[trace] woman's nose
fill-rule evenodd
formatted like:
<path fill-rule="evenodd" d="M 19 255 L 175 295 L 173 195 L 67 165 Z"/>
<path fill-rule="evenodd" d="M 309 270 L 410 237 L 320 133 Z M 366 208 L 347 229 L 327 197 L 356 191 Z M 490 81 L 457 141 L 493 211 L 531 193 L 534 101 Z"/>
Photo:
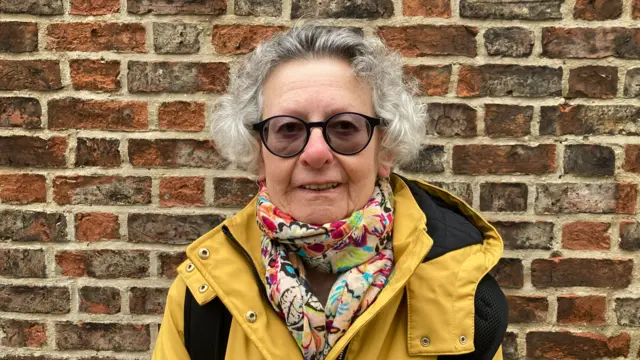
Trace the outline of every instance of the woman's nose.
<path fill-rule="evenodd" d="M 333 159 L 333 154 L 330 148 L 326 142 L 322 134 L 322 130 L 319 128 L 312 128 L 308 142 L 300 156 L 300 161 L 314 168 L 320 168 Z"/>

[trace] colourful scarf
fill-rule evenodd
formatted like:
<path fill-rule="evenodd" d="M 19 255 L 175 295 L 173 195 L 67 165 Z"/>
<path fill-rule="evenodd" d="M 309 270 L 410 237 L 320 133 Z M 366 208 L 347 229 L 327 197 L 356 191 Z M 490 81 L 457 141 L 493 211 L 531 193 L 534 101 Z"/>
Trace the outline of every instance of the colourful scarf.
<path fill-rule="evenodd" d="M 377 183 L 372 197 L 362 209 L 354 212 L 349 218 L 318 226 L 300 222 L 278 209 L 271 201 L 265 185 L 261 183 L 257 204 L 257 222 L 263 233 L 261 254 L 266 268 L 267 295 L 274 308 L 283 319 L 302 352 L 305 360 L 322 360 L 346 331 L 355 319 L 370 306 L 387 283 L 393 267 L 393 253 L 391 237 L 393 224 L 393 194 L 388 178 L 380 178 Z M 338 273 L 338 279 L 331 288 L 325 308 L 311 291 L 311 286 L 303 275 L 305 265 L 323 272 Z"/>

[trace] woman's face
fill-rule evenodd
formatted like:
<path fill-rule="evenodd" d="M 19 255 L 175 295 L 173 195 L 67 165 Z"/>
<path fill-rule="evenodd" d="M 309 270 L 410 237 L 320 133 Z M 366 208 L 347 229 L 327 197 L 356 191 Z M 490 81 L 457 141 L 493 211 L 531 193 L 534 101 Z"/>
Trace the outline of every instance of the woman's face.
<path fill-rule="evenodd" d="M 354 211 L 362 208 L 372 195 L 377 175 L 389 176 L 389 168 L 378 161 L 380 135 L 377 126 L 369 145 L 357 155 L 343 155 L 333 152 L 324 139 L 321 128 L 313 127 L 306 147 L 301 153 L 291 158 L 282 158 L 272 154 L 262 144 L 259 179 L 265 181 L 273 203 L 278 207 L 299 221 L 314 224 L 322 224 L 346 218 Z M 263 88 L 264 99 L 263 119 L 278 115 L 292 115 L 309 122 L 323 121 L 339 112 L 355 112 L 375 117 L 370 86 L 355 77 L 346 60 L 328 59 L 296 60 L 279 65 L 268 77 Z M 336 183 L 337 187 L 324 190 L 309 190 L 308 185 L 322 185 Z"/>

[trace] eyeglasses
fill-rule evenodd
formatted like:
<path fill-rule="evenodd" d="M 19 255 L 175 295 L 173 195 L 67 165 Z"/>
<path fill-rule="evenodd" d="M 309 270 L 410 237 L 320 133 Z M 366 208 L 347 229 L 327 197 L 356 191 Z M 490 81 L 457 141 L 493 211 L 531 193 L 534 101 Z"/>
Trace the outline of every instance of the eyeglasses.
<path fill-rule="evenodd" d="M 332 116 L 324 122 L 307 122 L 294 116 L 280 115 L 271 117 L 253 125 L 253 129 L 260 132 L 262 141 L 267 149 L 274 155 L 286 158 L 295 156 L 302 152 L 308 142 L 313 127 L 321 127 L 323 136 L 330 148 L 337 153 L 344 155 L 354 155 L 365 149 L 372 137 L 376 125 L 384 125 L 384 120 L 352 112 L 342 112 Z"/>

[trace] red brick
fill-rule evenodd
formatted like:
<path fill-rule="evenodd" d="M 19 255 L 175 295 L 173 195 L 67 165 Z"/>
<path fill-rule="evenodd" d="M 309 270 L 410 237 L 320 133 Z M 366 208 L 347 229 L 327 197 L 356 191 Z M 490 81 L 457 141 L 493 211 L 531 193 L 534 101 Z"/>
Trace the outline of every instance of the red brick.
<path fill-rule="evenodd" d="M 204 92 L 211 93 L 222 93 L 226 91 L 228 83 L 229 71 L 229 65 L 226 63 L 205 63 L 183 62 L 150 62 L 128 61 L 128 88 L 130 92 L 155 92 L 188 93 Z"/>
<path fill-rule="evenodd" d="M 129 292 L 130 314 L 139 314 L 143 315 L 147 314 L 152 315 L 161 315 L 164 313 L 165 301 L 167 297 L 168 289 L 164 288 L 150 288 L 132 287 Z"/>
<path fill-rule="evenodd" d="M 0 90 L 27 90 L 44 91 L 57 90 L 62 88 L 61 76 L 59 62 L 56 60 L 0 60 L 0 74 L 4 74 L 0 78 Z"/>
<path fill-rule="evenodd" d="M 133 131 L 146 130 L 148 126 L 147 102 L 138 101 L 87 100 L 73 98 L 66 98 L 64 99 L 56 99 L 50 100 L 48 104 L 49 124 L 49 128 L 53 130 L 80 129 L 89 129 L 119 131 Z"/>
<path fill-rule="evenodd" d="M 580 286 L 587 287 L 621 289 L 628 287 L 632 279 L 633 259 L 599 259 L 577 258 L 553 258 L 551 259 L 534 259 L 531 265 L 531 281 L 533 285 L 539 288 L 558 287 L 573 287 Z"/>
<path fill-rule="evenodd" d="M 508 295 L 507 300 L 509 311 L 509 324 L 524 323 L 546 322 L 549 304 L 547 298 L 543 296 L 524 296 Z"/>
<path fill-rule="evenodd" d="M 562 236 L 562 245 L 564 249 L 579 250 L 610 250 L 610 237 L 608 232 L 611 224 L 607 223 L 593 222 L 575 222 L 564 225 Z"/>
<path fill-rule="evenodd" d="M 213 182 L 214 200 L 214 206 L 229 207 L 244 207 L 258 192 L 258 188 L 255 180 L 239 177 L 233 178 L 214 178 Z"/>
<path fill-rule="evenodd" d="M 521 259 L 513 258 L 501 258 L 496 266 L 491 270 L 491 274 L 497 281 L 501 288 L 514 289 L 521 289 L 524 284 L 524 271 L 522 261 Z"/>
<path fill-rule="evenodd" d="M 633 214 L 636 212 L 637 190 L 636 184 L 628 183 L 547 183 L 536 185 L 536 197 L 535 210 L 537 214 L 576 213 L 600 213 Z"/>
<path fill-rule="evenodd" d="M 471 57 L 475 57 L 477 54 L 476 36 L 478 32 L 478 28 L 469 26 L 453 25 L 437 26 L 431 25 L 412 25 L 414 26 L 396 27 L 391 27 L 385 26 L 379 27 L 378 34 L 385 42 L 389 48 L 399 51 L 403 56 L 410 57 L 415 57 L 437 55 L 455 55 Z"/>
<path fill-rule="evenodd" d="M 632 11 L 632 18 L 635 19 L 640 19 L 640 0 L 633 0 Z"/>
<path fill-rule="evenodd" d="M 403 4 L 403 16 L 439 17 L 442 18 L 451 18 L 451 0 L 405 0 Z"/>
<path fill-rule="evenodd" d="M 135 14 L 142 14 L 153 13 L 157 15 L 176 15 L 180 14 L 189 15 L 222 15 L 226 13 L 226 0 L 202 0 L 198 1 L 188 0 L 127 0 L 127 12 Z"/>
<path fill-rule="evenodd" d="M 178 245 L 182 245 L 189 244 L 214 228 L 224 221 L 224 216 L 214 214 L 198 215 L 177 215 L 155 214 L 128 214 L 128 241 L 136 243 L 152 243 Z"/>
<path fill-rule="evenodd" d="M 478 66 L 462 66 L 459 72 L 457 91 L 458 96 L 465 97 L 487 96 L 492 97 L 514 96 L 519 97 L 545 97 L 562 95 L 562 68 L 555 68 L 544 66 L 531 66 L 486 64 Z"/>
<path fill-rule="evenodd" d="M 578 28 L 546 27 L 542 29 L 542 56 L 553 58 L 603 58 L 611 56 L 626 59 L 640 59 L 640 28 L 630 28 L 616 27 Z"/>
<path fill-rule="evenodd" d="M 75 277 L 80 277 L 87 276 L 100 279 L 131 278 L 144 278 L 149 276 L 149 256 L 148 252 L 139 250 L 93 250 L 85 251 L 77 250 L 75 251 L 61 251 L 55 254 L 55 259 L 57 267 L 57 272 L 64 276 Z"/>
<path fill-rule="evenodd" d="M 541 106 L 540 135 L 565 135 L 569 134 L 576 135 L 640 135 L 640 125 L 629 120 L 635 119 L 640 117 L 640 107 L 628 105 L 591 105 L 563 104 L 558 106 Z"/>
<path fill-rule="evenodd" d="M 611 20 L 620 18 L 622 13 L 623 1 L 621 0 L 577 0 L 574 9 L 573 18 L 585 20 Z"/>
<path fill-rule="evenodd" d="M 56 343 L 57 349 L 64 350 L 77 350 L 114 351 L 119 352 L 148 351 L 150 346 L 150 330 L 148 324 L 141 325 L 121 323 L 102 323 L 80 322 L 76 323 L 68 322 L 63 322 L 55 324 L 56 334 Z"/>
<path fill-rule="evenodd" d="M 0 285 L 0 310 L 6 312 L 12 312 L 38 314 L 66 314 L 70 312 L 70 291 L 67 287 L 11 285 Z"/>
<path fill-rule="evenodd" d="M 185 167 L 223 168 L 228 165 L 228 161 L 223 158 L 217 150 L 213 142 L 209 141 L 192 140 L 184 139 L 157 139 L 153 140 L 141 139 L 129 139 L 129 158 L 132 165 L 136 167 L 168 167 L 172 168 Z"/>
<path fill-rule="evenodd" d="M 71 0 L 71 6 L 70 13 L 74 15 L 102 15 L 118 13 L 120 9 L 120 0 Z"/>
<path fill-rule="evenodd" d="M 0 128 L 14 128 L 19 127 L 27 129 L 36 129 L 41 128 L 41 120 L 42 110 L 38 99 L 23 97 L 0 97 Z"/>
<path fill-rule="evenodd" d="M 75 90 L 102 91 L 110 92 L 120 90 L 120 83 L 119 79 L 120 69 L 120 62 L 116 60 L 109 61 L 101 60 L 70 60 L 70 69 L 72 85 Z"/>
<path fill-rule="evenodd" d="M 169 177 L 167 178 L 162 178 L 160 182 L 160 205 L 169 207 L 176 206 L 204 206 L 204 190 L 205 192 L 204 178 L 200 177 Z"/>
<path fill-rule="evenodd" d="M 404 65 L 404 74 L 417 80 L 419 93 L 416 95 L 441 96 L 445 96 L 448 92 L 452 68 L 452 65 L 440 65 L 436 66 L 422 65 L 413 66 L 411 65 Z"/>
<path fill-rule="evenodd" d="M 79 289 L 79 312 L 98 314 L 115 314 L 120 312 L 121 308 L 121 297 L 119 289 L 112 287 L 104 287 L 84 286 Z"/>
<path fill-rule="evenodd" d="M 243 25 L 214 25 L 212 29 L 212 44 L 218 54 L 246 54 L 254 50 L 257 45 L 263 40 L 271 38 L 273 35 L 286 30 L 288 28 L 284 26 Z"/>
<path fill-rule="evenodd" d="M 17 167 L 25 168 L 29 167 L 40 168 L 62 168 L 66 167 L 67 138 L 64 136 L 57 136 L 46 139 L 28 136 L 12 136 L 8 137 L 0 137 L 0 166 Z"/>
<path fill-rule="evenodd" d="M 551 144 L 541 144 L 537 146 L 515 145 L 455 145 L 453 148 L 453 172 L 457 174 L 513 174 L 517 173 L 526 174 L 536 174 L 538 175 L 555 172 L 555 168 L 556 146 Z"/>
<path fill-rule="evenodd" d="M 126 52 L 146 52 L 145 45 L 145 29 L 142 24 L 134 23 L 120 23 L 98 22 L 92 23 L 70 22 L 52 24 L 47 27 L 47 42 L 46 47 L 48 50 L 63 51 L 96 52 L 103 51 Z"/>
<path fill-rule="evenodd" d="M 623 167 L 624 170 L 629 172 L 640 173 L 640 145 L 625 145 L 625 159 Z"/>
<path fill-rule="evenodd" d="M 592 98 L 611 98 L 615 97 L 617 93 L 618 75 L 618 68 L 613 66 L 585 66 L 570 70 L 569 81 L 569 86 L 567 98 L 577 98 L 581 97 Z"/>
<path fill-rule="evenodd" d="M 557 322 L 564 325 L 601 325 L 605 324 L 606 318 L 606 296 L 590 296 L 564 295 L 557 298 L 558 303 Z"/>
<path fill-rule="evenodd" d="M 10 21 L 6 22 L 0 22 L 0 53 L 5 52 L 20 53 L 37 51 L 38 47 L 38 27 L 37 23 L 23 22 Z"/>
<path fill-rule="evenodd" d="M 42 249 L 0 249 L 0 275 L 9 278 L 46 278 L 46 271 L 45 254 Z"/>
<path fill-rule="evenodd" d="M 78 167 L 90 166 L 111 167 L 118 167 L 122 162 L 119 150 L 120 140 L 114 139 L 103 139 L 79 138 L 77 139 L 75 166 Z"/>
<path fill-rule="evenodd" d="M 186 260 L 186 254 L 183 252 L 171 253 L 163 252 L 158 255 L 158 274 L 164 278 L 173 279 L 177 277 L 177 269 L 180 264 Z"/>
<path fill-rule="evenodd" d="M 543 332 L 533 331 L 526 334 L 526 342 L 527 356 L 531 358 L 558 359 L 583 359 L 606 358 L 627 357 L 629 350 L 631 339 L 630 334 L 623 332 L 616 336 L 609 337 L 600 334 L 584 332 L 578 333 L 565 331 L 561 332 Z"/>
<path fill-rule="evenodd" d="M 0 319 L 0 344 L 9 347 L 21 347 L 40 348 L 47 344 L 47 336 L 44 322 L 43 323 L 25 320 Z"/>
<path fill-rule="evenodd" d="M 427 114 L 428 118 L 426 131 L 427 135 L 437 135 L 443 137 L 473 137 L 477 135 L 477 113 L 475 109 L 467 104 L 445 103 L 431 103 L 427 105 Z"/>
<path fill-rule="evenodd" d="M 54 178 L 53 185 L 54 201 L 60 205 L 74 205 L 78 204 L 91 205 L 126 205 L 149 204 L 151 201 L 151 177 L 137 177 L 129 176 L 125 177 L 117 176 L 58 176 Z"/>
<path fill-rule="evenodd" d="M 76 213 L 75 218 L 76 240 L 83 242 L 90 242 L 102 240 L 118 240 L 120 237 L 119 231 L 120 227 L 117 215 L 112 213 Z"/>
<path fill-rule="evenodd" d="M 192 131 L 203 131 L 205 124 L 205 104 L 200 102 L 173 101 L 175 102 L 166 102 L 161 104 L 158 111 L 158 124 L 160 129 L 165 130 Z"/>
<path fill-rule="evenodd" d="M 0 201 L 3 203 L 18 204 L 39 203 L 46 202 L 46 179 L 43 175 L 29 174 L 11 174 L 7 175 L 0 175 Z"/>
<path fill-rule="evenodd" d="M 485 132 L 488 136 L 493 138 L 498 137 L 521 137 L 531 135 L 530 126 L 533 116 L 533 106 L 502 105 L 500 104 L 485 104 Z"/>

